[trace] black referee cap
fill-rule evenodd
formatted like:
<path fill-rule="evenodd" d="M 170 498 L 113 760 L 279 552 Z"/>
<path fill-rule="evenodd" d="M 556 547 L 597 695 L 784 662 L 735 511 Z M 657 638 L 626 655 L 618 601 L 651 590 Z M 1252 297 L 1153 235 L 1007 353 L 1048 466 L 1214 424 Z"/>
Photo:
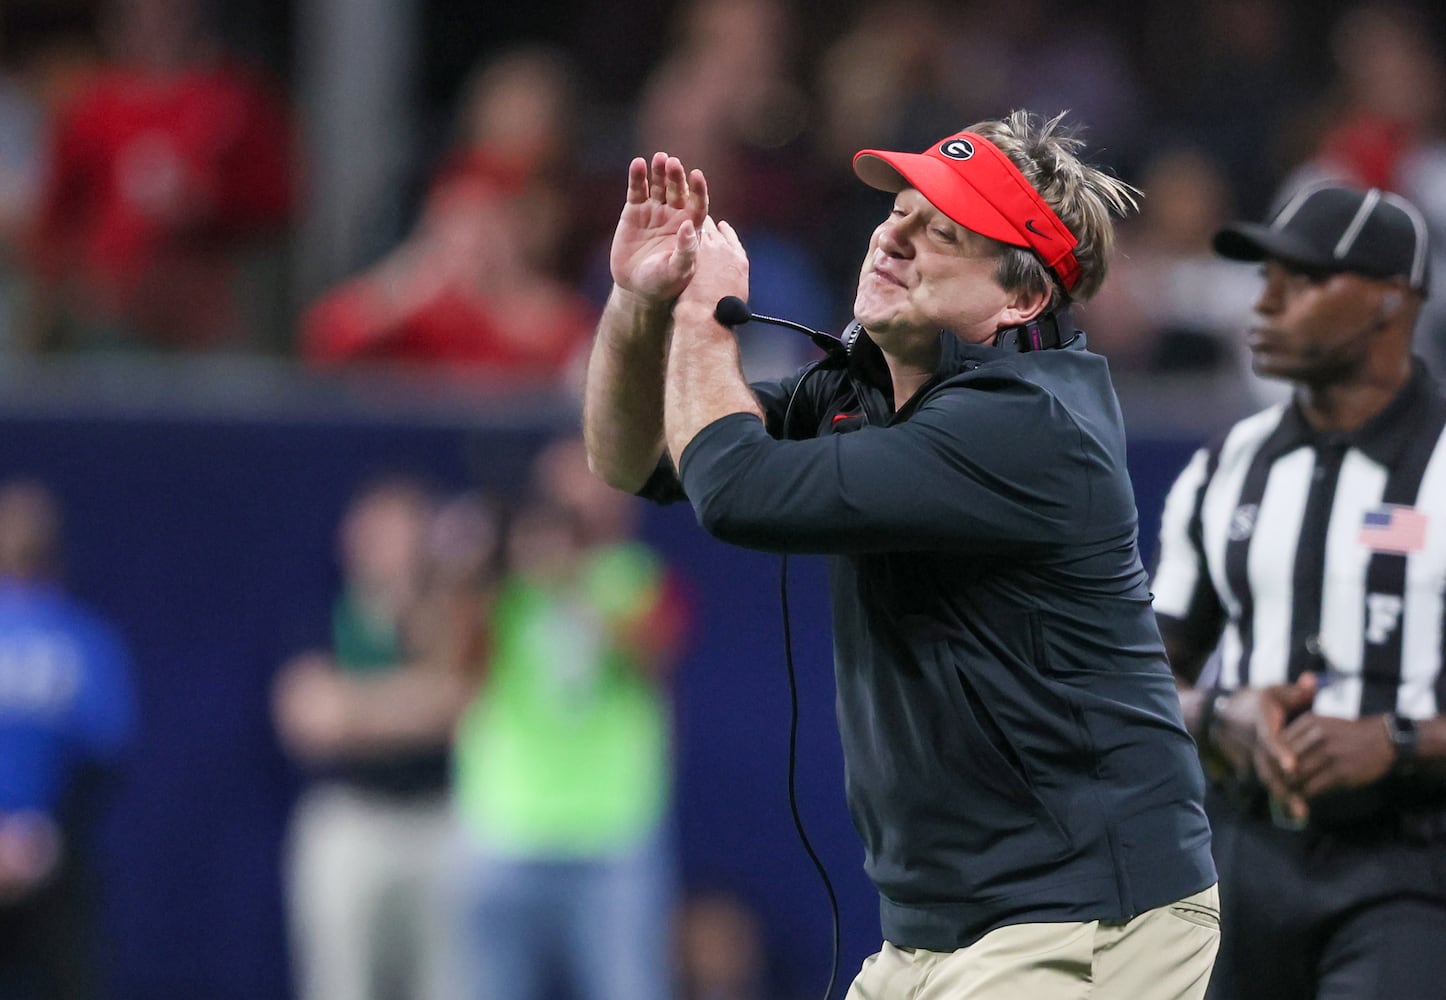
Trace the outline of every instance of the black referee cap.
<path fill-rule="evenodd" d="M 1406 277 L 1411 289 L 1425 295 L 1429 289 L 1427 228 L 1419 209 L 1400 195 L 1378 189 L 1362 190 L 1337 184 L 1318 184 L 1301 189 L 1285 203 L 1268 225 L 1235 222 L 1213 235 L 1213 247 L 1219 255 L 1233 260 L 1257 261 L 1270 257 L 1295 265 L 1327 272 L 1349 271 L 1376 277 Z"/>

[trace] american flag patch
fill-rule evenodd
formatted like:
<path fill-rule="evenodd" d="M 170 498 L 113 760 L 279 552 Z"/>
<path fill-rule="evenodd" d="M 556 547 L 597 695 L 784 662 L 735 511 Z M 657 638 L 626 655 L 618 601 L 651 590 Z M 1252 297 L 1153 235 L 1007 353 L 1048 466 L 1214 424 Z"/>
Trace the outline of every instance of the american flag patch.
<path fill-rule="evenodd" d="M 1375 552 L 1407 554 L 1424 548 L 1427 522 L 1427 517 L 1411 507 L 1396 505 L 1385 505 L 1365 513 L 1358 537 L 1358 543 Z"/>

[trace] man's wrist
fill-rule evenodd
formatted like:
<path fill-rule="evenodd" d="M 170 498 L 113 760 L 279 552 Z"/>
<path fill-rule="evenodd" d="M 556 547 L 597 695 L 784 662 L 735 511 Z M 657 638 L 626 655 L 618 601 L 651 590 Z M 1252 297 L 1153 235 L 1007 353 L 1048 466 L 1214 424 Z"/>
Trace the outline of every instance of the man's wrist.
<path fill-rule="evenodd" d="M 621 285 L 614 283 L 610 298 L 610 305 L 622 312 L 651 327 L 665 327 L 673 310 L 674 300 L 652 298 L 630 290 Z"/>
<path fill-rule="evenodd" d="M 728 328 L 718 321 L 715 315 L 715 307 L 704 302 L 689 300 L 681 300 L 674 306 L 673 313 L 675 327 L 684 329 L 690 332 L 727 332 Z"/>

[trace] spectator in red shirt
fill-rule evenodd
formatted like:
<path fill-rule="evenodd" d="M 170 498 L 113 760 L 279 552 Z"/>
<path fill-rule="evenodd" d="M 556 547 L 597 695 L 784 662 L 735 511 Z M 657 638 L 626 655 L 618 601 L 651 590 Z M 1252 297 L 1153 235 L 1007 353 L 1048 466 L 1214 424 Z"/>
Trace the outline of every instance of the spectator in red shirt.
<path fill-rule="evenodd" d="M 532 266 L 527 257 L 525 231 L 535 223 L 526 193 L 510 192 L 480 179 L 463 177 L 443 184 L 432 193 L 414 234 L 375 267 L 327 293 L 308 310 L 303 321 L 302 348 L 309 361 L 324 367 L 363 361 L 446 367 L 453 370 L 544 383 L 564 377 L 591 334 L 597 316 L 580 293 Z"/>
<path fill-rule="evenodd" d="M 290 126 L 281 100 L 259 75 L 220 54 L 207 36 L 195 0 L 112 0 L 102 26 L 109 60 L 58 117 L 45 170 L 44 191 L 30 251 L 40 306 L 31 336 L 39 348 L 142 346 L 176 349 L 245 345 L 261 336 L 243 322 L 236 289 L 240 263 L 247 252 L 273 243 L 286 226 L 293 203 Z"/>
<path fill-rule="evenodd" d="M 302 351 L 312 364 L 327 367 L 356 362 L 384 362 L 446 370 L 510 385 L 550 386 L 564 384 L 580 370 L 582 349 L 589 344 L 597 313 L 581 292 L 562 278 L 558 257 L 566 242 L 571 218 L 569 168 L 574 98 L 571 68 L 559 53 L 529 46 L 508 53 L 482 69 L 470 86 L 461 111 L 461 138 L 438 172 L 413 232 L 378 264 L 324 294 L 307 311 L 302 320 Z"/>

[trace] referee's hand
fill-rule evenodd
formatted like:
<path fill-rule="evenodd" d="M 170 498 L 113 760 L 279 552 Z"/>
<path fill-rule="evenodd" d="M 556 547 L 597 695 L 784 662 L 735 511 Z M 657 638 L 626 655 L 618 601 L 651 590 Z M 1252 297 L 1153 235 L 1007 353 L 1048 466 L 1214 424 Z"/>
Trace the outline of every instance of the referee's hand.
<path fill-rule="evenodd" d="M 1291 783 L 1295 793 L 1308 801 L 1326 793 L 1365 786 L 1380 780 L 1389 773 L 1395 761 L 1396 751 L 1388 730 L 1379 715 L 1348 719 L 1305 713 L 1286 725 L 1281 736 L 1283 746 L 1294 756 L 1295 765 Z"/>
<path fill-rule="evenodd" d="M 1294 684 L 1277 685 L 1261 689 L 1258 704 L 1254 761 L 1257 776 L 1265 786 L 1273 800 L 1284 808 L 1289 817 L 1297 821 L 1304 821 L 1308 815 L 1306 797 L 1298 788 L 1299 743 L 1292 744 L 1285 736 L 1288 725 L 1311 707 L 1318 687 L 1316 675 L 1307 672 Z"/>

